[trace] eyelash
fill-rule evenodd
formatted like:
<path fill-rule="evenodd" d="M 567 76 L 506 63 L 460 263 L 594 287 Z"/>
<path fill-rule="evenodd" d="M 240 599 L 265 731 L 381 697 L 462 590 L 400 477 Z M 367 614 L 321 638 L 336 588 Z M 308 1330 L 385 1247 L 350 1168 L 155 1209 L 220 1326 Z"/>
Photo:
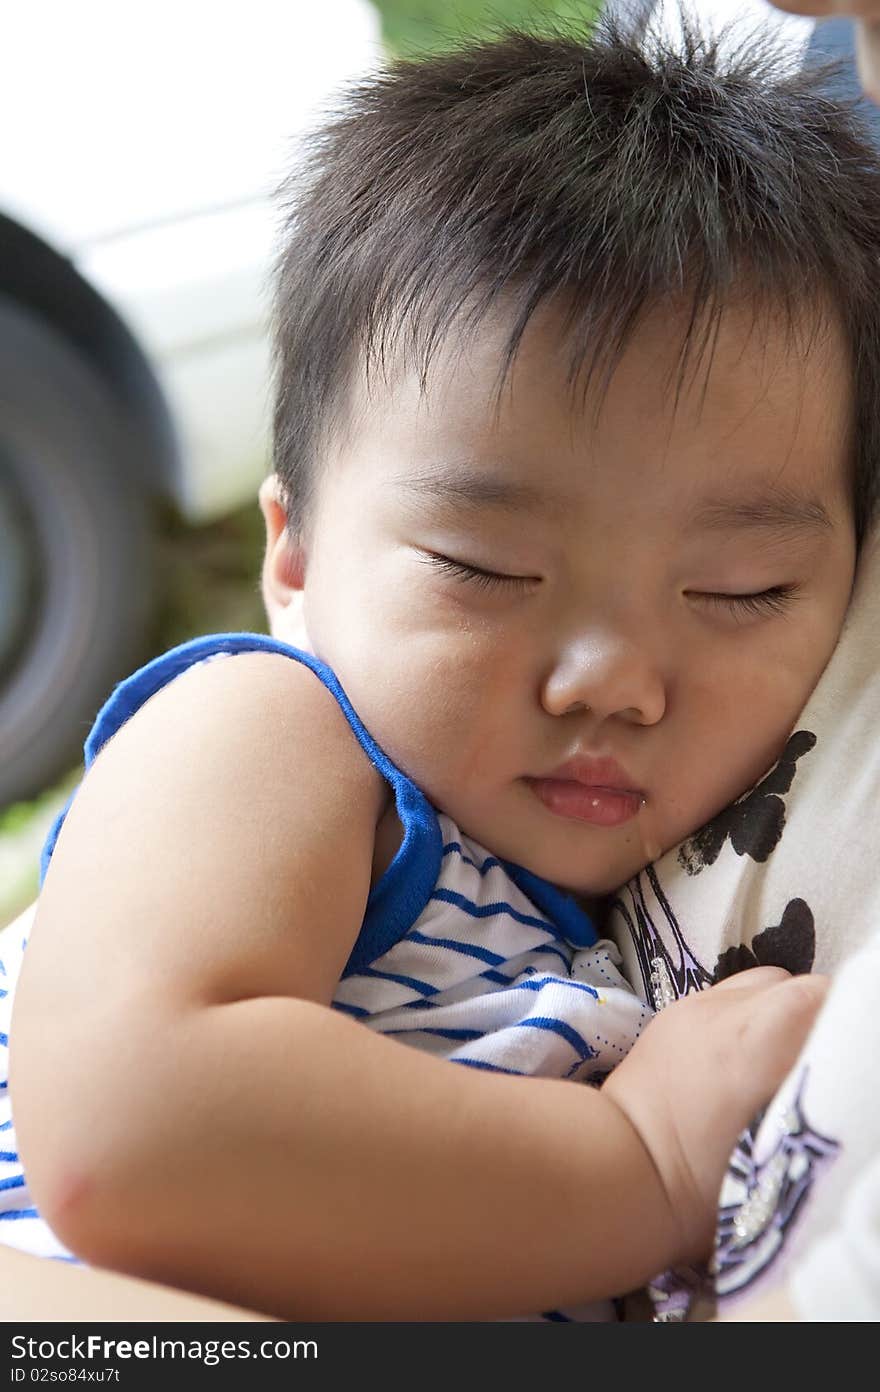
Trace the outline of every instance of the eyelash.
<path fill-rule="evenodd" d="M 696 596 L 701 600 L 734 612 L 739 612 L 748 616 L 764 617 L 784 613 L 800 588 L 794 584 L 776 586 L 757 594 L 735 595 L 703 593 Z M 524 588 L 536 581 L 537 577 L 508 575 L 484 570 L 439 554 L 426 552 L 423 558 L 442 572 L 486 590 L 502 587 Z"/>
<path fill-rule="evenodd" d="M 765 617 L 781 614 L 786 611 L 800 587 L 792 584 L 773 587 L 763 592 L 749 595 L 730 595 L 706 593 L 697 596 L 702 600 L 748 616 Z"/>
<path fill-rule="evenodd" d="M 424 552 L 424 559 L 444 573 L 473 584 L 477 587 L 485 590 L 501 587 L 521 588 L 535 583 L 536 577 L 506 575 L 485 570 L 436 553 Z"/>

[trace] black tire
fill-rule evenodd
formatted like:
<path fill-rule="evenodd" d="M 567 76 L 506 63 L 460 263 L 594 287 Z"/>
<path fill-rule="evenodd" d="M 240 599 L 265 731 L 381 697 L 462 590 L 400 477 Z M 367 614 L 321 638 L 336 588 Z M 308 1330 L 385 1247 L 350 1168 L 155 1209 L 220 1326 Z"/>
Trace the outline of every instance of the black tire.
<path fill-rule="evenodd" d="M 117 405 L 88 360 L 46 322 L 10 300 L 0 297 L 0 807 L 36 795 L 76 765 L 93 718 L 115 683 L 144 656 L 146 626 L 153 606 L 152 509 L 127 462 L 132 452 Z"/>

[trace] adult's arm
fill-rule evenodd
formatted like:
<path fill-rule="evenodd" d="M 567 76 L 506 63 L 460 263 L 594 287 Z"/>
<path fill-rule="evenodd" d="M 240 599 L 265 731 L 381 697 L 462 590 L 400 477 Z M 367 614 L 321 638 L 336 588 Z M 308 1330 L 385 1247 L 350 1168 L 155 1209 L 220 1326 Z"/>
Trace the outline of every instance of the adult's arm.
<path fill-rule="evenodd" d="M 880 0 L 770 0 L 776 7 L 787 12 L 819 17 L 832 16 L 848 16 L 858 20 L 856 35 L 856 52 L 859 77 L 865 93 L 874 101 L 880 103 Z"/>

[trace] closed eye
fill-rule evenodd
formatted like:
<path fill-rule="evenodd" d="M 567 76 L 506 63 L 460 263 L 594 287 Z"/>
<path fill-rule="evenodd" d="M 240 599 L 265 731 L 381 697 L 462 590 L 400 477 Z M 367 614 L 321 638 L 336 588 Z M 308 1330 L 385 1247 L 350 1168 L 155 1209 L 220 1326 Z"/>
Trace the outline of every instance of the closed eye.
<path fill-rule="evenodd" d="M 773 587 L 761 592 L 745 594 L 701 593 L 693 595 L 699 600 L 725 609 L 730 612 L 748 617 L 766 617 L 780 614 L 785 612 L 798 592 L 799 586 L 792 584 Z"/>
<path fill-rule="evenodd" d="M 484 590 L 503 587 L 523 588 L 536 583 L 540 577 L 515 575 L 492 571 L 436 553 L 425 551 L 420 553 L 420 557 L 443 573 L 468 582 Z"/>
<path fill-rule="evenodd" d="M 707 592 L 694 593 L 694 597 L 700 601 L 723 609 L 729 614 L 747 617 L 767 617 L 785 612 L 798 592 L 800 586 L 792 584 L 776 586 L 761 592 L 745 594 L 731 594 Z M 485 590 L 500 588 L 525 588 L 539 582 L 540 577 L 496 572 L 434 552 L 422 551 L 419 557 L 441 572 Z"/>

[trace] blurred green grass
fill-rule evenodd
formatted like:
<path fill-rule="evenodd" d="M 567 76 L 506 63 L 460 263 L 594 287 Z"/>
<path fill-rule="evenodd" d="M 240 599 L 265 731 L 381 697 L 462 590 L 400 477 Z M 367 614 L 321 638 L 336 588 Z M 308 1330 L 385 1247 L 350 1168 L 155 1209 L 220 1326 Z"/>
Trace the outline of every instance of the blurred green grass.
<path fill-rule="evenodd" d="M 382 17 L 384 41 L 393 52 L 402 56 L 449 47 L 463 34 L 485 38 L 504 26 L 516 25 L 539 31 L 556 29 L 575 24 L 581 26 L 592 19 L 599 7 L 595 0 L 492 0 L 491 4 L 483 0 L 372 0 Z"/>

